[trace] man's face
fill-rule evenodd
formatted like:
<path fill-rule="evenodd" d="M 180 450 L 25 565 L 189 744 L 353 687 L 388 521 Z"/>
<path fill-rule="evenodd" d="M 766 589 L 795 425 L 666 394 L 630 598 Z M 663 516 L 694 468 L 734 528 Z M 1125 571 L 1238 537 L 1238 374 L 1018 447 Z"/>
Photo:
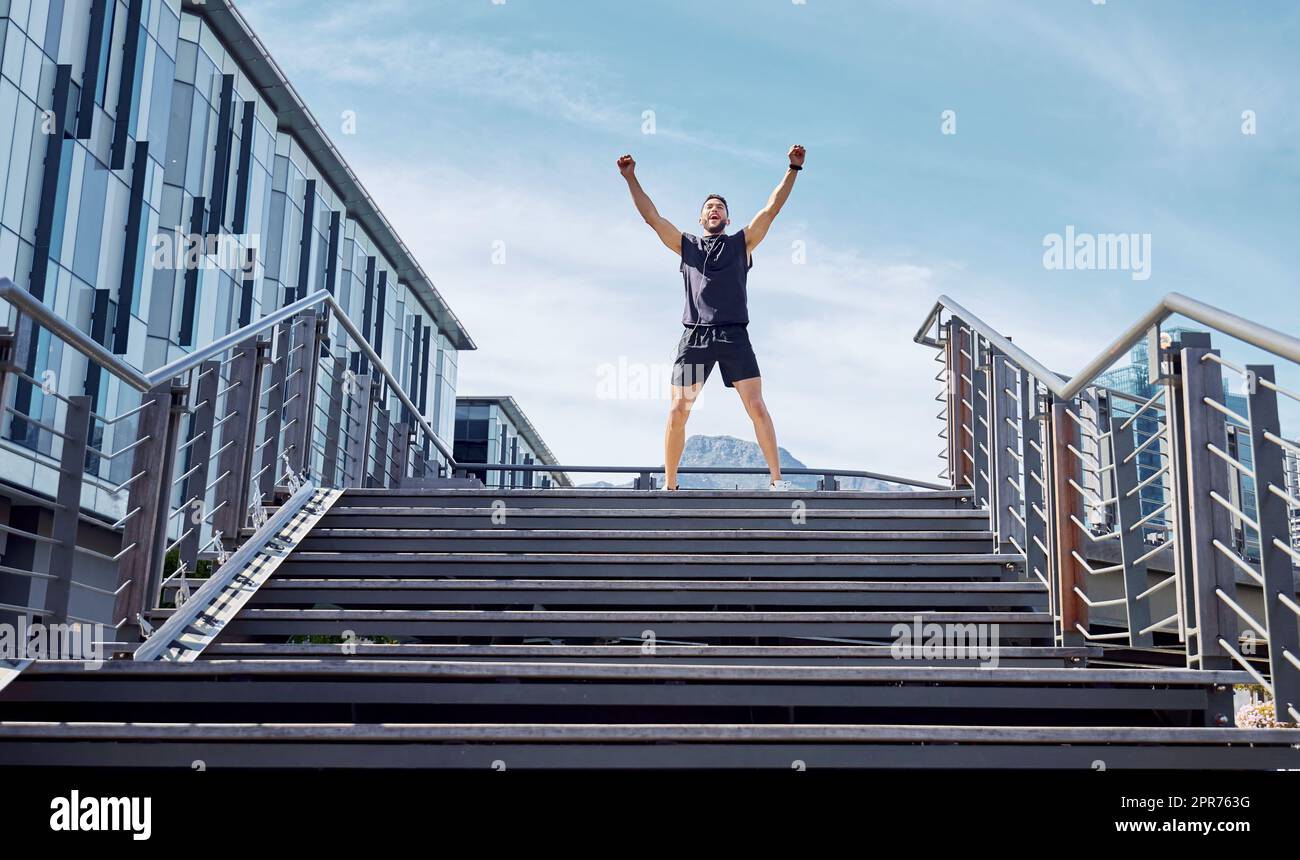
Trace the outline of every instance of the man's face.
<path fill-rule="evenodd" d="M 704 203 L 699 220 L 706 234 L 718 234 L 723 232 L 729 223 L 726 207 L 722 200 L 715 198 L 710 198 Z"/>

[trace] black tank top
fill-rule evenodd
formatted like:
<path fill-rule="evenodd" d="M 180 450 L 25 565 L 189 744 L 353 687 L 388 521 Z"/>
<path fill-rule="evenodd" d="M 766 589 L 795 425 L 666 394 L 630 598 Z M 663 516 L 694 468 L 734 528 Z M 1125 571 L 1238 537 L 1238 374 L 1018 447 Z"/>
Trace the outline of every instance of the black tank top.
<path fill-rule="evenodd" d="M 682 320 L 684 325 L 727 325 L 748 323 L 746 282 L 748 270 L 752 265 L 748 257 L 743 229 L 735 234 L 703 237 L 682 233 L 681 268 L 687 300 Z"/>

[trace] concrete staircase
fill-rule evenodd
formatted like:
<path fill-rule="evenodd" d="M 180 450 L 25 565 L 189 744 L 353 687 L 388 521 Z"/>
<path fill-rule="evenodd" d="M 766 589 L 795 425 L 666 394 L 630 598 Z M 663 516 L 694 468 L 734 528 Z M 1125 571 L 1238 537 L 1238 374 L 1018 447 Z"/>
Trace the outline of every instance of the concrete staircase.
<path fill-rule="evenodd" d="M 988 519 L 963 492 L 807 492 L 552 490 L 346 490 L 206 649 L 182 663 L 117 659 L 92 672 L 75 663 L 34 663 L 0 692 L 0 764 L 164 766 L 203 760 L 210 767 L 250 768 L 953 767 L 1264 768 L 1300 767 L 1295 731 L 1232 729 L 1232 685 L 1250 680 L 1241 672 L 1088 668 L 1097 647 L 1056 647 L 1045 586 L 1026 579 L 1018 557 L 994 554 Z M 901 629 L 932 637 L 933 625 L 978 639 L 984 650 L 898 653 Z M 158 609 L 151 619 L 157 627 L 175 610 Z"/>

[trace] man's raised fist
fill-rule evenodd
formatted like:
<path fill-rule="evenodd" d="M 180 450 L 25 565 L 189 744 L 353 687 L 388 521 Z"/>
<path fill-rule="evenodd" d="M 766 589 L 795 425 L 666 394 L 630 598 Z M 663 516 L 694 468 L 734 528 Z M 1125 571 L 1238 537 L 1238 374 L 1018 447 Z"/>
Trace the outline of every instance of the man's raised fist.
<path fill-rule="evenodd" d="M 625 177 L 633 175 L 636 162 L 630 154 L 626 154 L 618 158 L 617 165 L 621 174 Z"/>
<path fill-rule="evenodd" d="M 788 153 L 789 163 L 798 166 L 802 166 L 804 162 L 806 152 L 804 146 L 795 144 L 791 147 Z"/>

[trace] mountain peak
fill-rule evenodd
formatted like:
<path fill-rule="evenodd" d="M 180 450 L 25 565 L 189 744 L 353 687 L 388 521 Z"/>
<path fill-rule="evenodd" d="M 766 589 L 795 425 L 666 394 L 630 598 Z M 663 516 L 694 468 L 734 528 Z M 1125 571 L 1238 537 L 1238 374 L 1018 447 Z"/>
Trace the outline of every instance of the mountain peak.
<path fill-rule="evenodd" d="M 682 467 L 737 467 L 766 468 L 766 462 L 757 443 L 726 435 L 709 436 L 696 434 L 687 438 L 681 462 Z M 768 485 L 768 477 L 764 474 L 680 474 L 679 486 L 688 489 L 759 489 Z M 840 484 L 842 490 L 888 490 L 897 489 L 896 485 L 874 479 L 841 477 Z M 779 460 L 784 469 L 808 468 L 784 447 L 778 447 Z M 791 475 L 786 478 L 799 488 L 815 489 L 820 481 L 817 475 Z M 584 487 L 598 486 L 584 483 Z M 621 486 L 631 486 L 630 482 Z"/>

